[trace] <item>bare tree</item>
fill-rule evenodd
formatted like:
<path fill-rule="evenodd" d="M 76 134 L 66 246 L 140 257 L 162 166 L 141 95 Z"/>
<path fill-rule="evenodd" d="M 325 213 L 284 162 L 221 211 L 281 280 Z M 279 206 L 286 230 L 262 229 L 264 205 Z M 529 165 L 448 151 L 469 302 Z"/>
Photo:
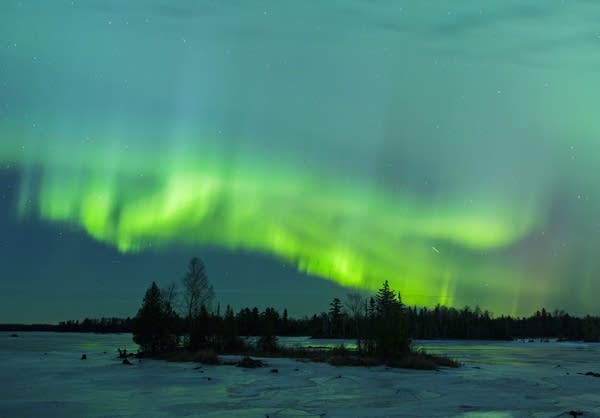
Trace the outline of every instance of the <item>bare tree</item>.
<path fill-rule="evenodd" d="M 350 314 L 352 318 L 356 319 L 360 318 L 364 306 L 365 298 L 360 293 L 356 292 L 351 292 L 346 295 L 345 307 Z"/>
<path fill-rule="evenodd" d="M 182 280 L 184 305 L 187 315 L 188 320 L 192 320 L 197 317 L 203 305 L 208 311 L 214 295 L 214 291 L 212 286 L 209 282 L 206 274 L 204 262 L 200 259 L 195 257 L 190 260 L 187 271 Z"/>
<path fill-rule="evenodd" d="M 172 281 L 171 283 L 162 289 L 161 288 L 161 293 L 162 299 L 165 304 L 166 305 L 171 307 L 171 309 L 176 310 L 177 308 L 177 301 L 179 294 L 177 287 L 177 283 Z"/>
<path fill-rule="evenodd" d="M 357 336 L 357 344 L 359 349 L 361 348 L 361 344 L 360 327 L 361 317 L 364 305 L 366 302 L 366 298 L 358 292 L 352 292 L 346 294 L 346 300 L 344 304 L 347 311 L 350 315 L 353 320 L 355 328 L 355 332 Z"/>

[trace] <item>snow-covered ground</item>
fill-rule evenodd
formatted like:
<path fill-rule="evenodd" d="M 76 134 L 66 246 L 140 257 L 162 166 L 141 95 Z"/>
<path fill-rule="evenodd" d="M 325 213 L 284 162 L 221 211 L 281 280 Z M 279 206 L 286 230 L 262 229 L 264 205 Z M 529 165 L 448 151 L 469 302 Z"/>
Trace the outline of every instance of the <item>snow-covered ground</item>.
<path fill-rule="evenodd" d="M 84 417 L 113 416 L 162 417 L 175 416 L 273 417 L 282 416 L 423 416 L 501 417 L 524 416 L 546 417 L 567 416 L 569 410 L 583 411 L 583 417 L 600 416 L 600 378 L 577 374 L 589 371 L 600 372 L 600 345 L 571 343 L 476 342 L 439 341 L 416 343 L 433 352 L 443 352 L 464 362 L 464 367 L 436 372 L 377 368 L 336 367 L 287 359 L 267 359 L 268 367 L 257 369 L 243 369 L 231 366 L 201 366 L 190 363 L 171 363 L 147 360 L 129 366 L 123 365 L 116 359 L 116 347 L 135 348 L 130 335 L 110 335 L 35 333 L 19 333 L 21 338 L 11 338 L 9 333 L 0 333 L 0 417 Z M 308 345 L 307 339 L 295 339 L 286 342 Z M 313 341 L 309 344 L 324 345 L 332 343 Z M 80 360 L 82 353 L 87 353 L 87 360 Z"/>

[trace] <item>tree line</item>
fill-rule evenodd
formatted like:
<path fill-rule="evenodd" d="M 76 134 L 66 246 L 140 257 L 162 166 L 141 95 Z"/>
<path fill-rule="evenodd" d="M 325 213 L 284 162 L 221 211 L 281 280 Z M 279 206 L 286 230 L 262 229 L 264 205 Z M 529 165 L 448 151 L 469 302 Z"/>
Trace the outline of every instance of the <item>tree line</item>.
<path fill-rule="evenodd" d="M 476 308 L 466 307 L 459 309 L 438 305 L 433 308 L 406 307 L 406 313 L 409 333 L 415 339 L 478 339 L 553 338 L 569 340 L 600 341 L 600 318 L 595 316 L 575 317 L 561 310 L 551 312 L 541 309 L 529 317 L 517 318 L 503 315 L 495 318 L 490 312 Z M 233 315 L 233 321 L 240 336 L 259 336 L 264 326 L 264 320 L 266 316 L 274 318 L 275 334 L 281 336 L 311 336 L 317 338 L 357 338 L 360 319 L 354 312 L 363 315 L 360 311 L 353 311 L 351 307 L 354 296 L 363 297 L 359 294 L 350 292 L 344 302 L 337 298 L 333 300 L 330 311 L 300 318 L 289 317 L 286 308 L 281 313 L 271 306 L 267 315 L 256 307 L 242 309 Z M 106 318 L 62 321 L 58 325 L 50 324 L 0 324 L 0 331 L 33 331 L 111 333 L 132 333 L 135 318 L 112 318 Z M 181 333 L 185 333 L 186 323 L 184 318 L 178 315 L 176 329 Z M 232 308 L 228 306 L 223 313 L 227 316 L 231 316 Z M 219 306 L 214 315 L 221 316 Z"/>
<path fill-rule="evenodd" d="M 495 317 L 488 311 L 482 310 L 478 307 L 472 308 L 468 306 L 460 309 L 438 305 L 433 308 L 421 307 L 406 307 L 405 311 L 408 333 L 415 339 L 492 339 L 497 340 L 520 339 L 547 339 L 551 338 L 595 342 L 600 342 L 600 317 L 596 316 L 574 317 L 562 310 L 556 310 L 551 313 L 542 308 L 529 317 L 515 317 L 503 315 Z M 325 312 L 310 319 L 311 336 L 335 338 L 355 338 L 359 336 L 361 322 L 374 302 L 374 298 L 363 298 L 359 295 L 351 293 L 344 304 L 337 298 L 332 301 L 329 312 Z"/>
<path fill-rule="evenodd" d="M 0 324 L 0 331 L 17 331 L 60 332 L 97 333 L 131 333 L 133 329 L 133 325 L 134 319 L 129 317 L 125 318 L 111 317 L 105 317 L 103 318 L 86 318 L 82 321 L 76 320 L 72 320 L 62 321 L 57 324 Z"/>
<path fill-rule="evenodd" d="M 61 322 L 57 325 L 39 324 L 26 325 L 14 324 L 0 324 L 0 331 L 42 331 L 107 333 L 112 332 L 132 332 L 140 343 L 151 351 L 183 346 L 194 348 L 210 346 L 222 351 L 237 349 L 243 345 L 242 336 L 257 336 L 262 349 L 275 347 L 277 336 L 303 336 L 356 339 L 362 350 L 376 350 L 375 339 L 395 335 L 396 341 L 390 344 L 405 347 L 411 339 L 475 339 L 554 338 L 570 340 L 600 341 L 600 317 L 594 316 L 576 317 L 557 310 L 551 313 L 542 308 L 529 317 L 493 316 L 489 311 L 467 307 L 460 309 L 438 305 L 433 308 L 404 306 L 400 294 L 392 291 L 386 281 L 376 294 L 370 297 L 357 292 L 348 293 L 344 299 L 334 298 L 325 312 L 299 318 L 289 317 L 287 309 L 280 311 L 270 306 L 264 309 L 245 307 L 236 312 L 228 304 L 223 310 L 215 300 L 215 292 L 207 277 L 205 265 L 201 259 L 193 257 L 179 283 L 174 282 L 161 289 L 153 282 L 146 292 L 142 306 L 134 318 L 103 318 Z M 153 342 L 149 335 L 157 336 L 158 340 Z M 380 341 L 380 346 L 385 347 L 388 342 Z"/>

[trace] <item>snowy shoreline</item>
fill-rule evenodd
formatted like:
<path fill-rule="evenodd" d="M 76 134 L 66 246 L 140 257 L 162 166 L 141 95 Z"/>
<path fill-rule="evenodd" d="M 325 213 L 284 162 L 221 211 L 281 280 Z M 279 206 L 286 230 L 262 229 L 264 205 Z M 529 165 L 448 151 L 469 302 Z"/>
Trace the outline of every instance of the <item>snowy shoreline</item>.
<path fill-rule="evenodd" d="M 528 344 L 513 342 L 432 342 L 423 344 L 429 351 L 450 354 L 464 363 L 464 367 L 436 372 L 376 367 L 337 367 L 322 363 L 305 362 L 282 358 L 263 358 L 269 367 L 254 369 L 245 369 L 232 366 L 203 366 L 193 363 L 175 363 L 145 359 L 125 367 L 116 358 L 115 347 L 126 344 L 131 349 L 130 335 L 30 334 L 11 339 L 8 333 L 0 333 L 0 376 L 5 388 L 0 394 L 0 417 L 60 416 L 65 417 L 136 416 L 247 416 L 408 416 L 519 417 L 524 416 L 549 417 L 564 416 L 570 410 L 582 411 L 585 417 L 600 416 L 600 378 L 577 374 L 600 368 L 600 346 L 593 344 L 562 343 Z M 84 351 L 88 360 L 79 360 Z M 234 360 L 240 356 L 222 356 Z"/>

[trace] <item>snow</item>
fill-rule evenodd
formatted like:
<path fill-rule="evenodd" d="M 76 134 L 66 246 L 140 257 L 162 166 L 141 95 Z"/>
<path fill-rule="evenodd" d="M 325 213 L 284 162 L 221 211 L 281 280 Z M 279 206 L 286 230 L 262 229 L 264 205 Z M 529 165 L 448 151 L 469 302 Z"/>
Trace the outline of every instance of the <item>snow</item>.
<path fill-rule="evenodd" d="M 244 369 L 231 366 L 203 366 L 193 363 L 171 363 L 151 360 L 135 361 L 132 366 L 124 366 L 116 358 L 116 347 L 135 349 L 130 335 L 59 334 L 51 333 L 19 333 L 21 338 L 11 338 L 9 333 L 0 333 L 0 377 L 3 389 L 0 393 L 0 417 L 38 417 L 49 416 L 72 417 L 131 416 L 143 417 L 200 416 L 238 416 L 245 417 L 310 416 L 511 417 L 515 416 L 556 417 L 574 409 L 584 412 L 583 417 L 600 416 L 600 378 L 576 374 L 591 371 L 600 372 L 600 344 L 558 343 L 432 341 L 416 343 L 432 352 L 443 352 L 464 362 L 461 369 L 445 369 L 438 372 L 375 368 L 337 367 L 288 359 L 264 359 L 269 367 L 254 369 Z M 308 339 L 285 339 L 287 344 L 307 345 Z M 313 341 L 312 345 L 330 345 L 332 341 Z M 82 353 L 87 353 L 87 360 L 80 360 Z"/>

